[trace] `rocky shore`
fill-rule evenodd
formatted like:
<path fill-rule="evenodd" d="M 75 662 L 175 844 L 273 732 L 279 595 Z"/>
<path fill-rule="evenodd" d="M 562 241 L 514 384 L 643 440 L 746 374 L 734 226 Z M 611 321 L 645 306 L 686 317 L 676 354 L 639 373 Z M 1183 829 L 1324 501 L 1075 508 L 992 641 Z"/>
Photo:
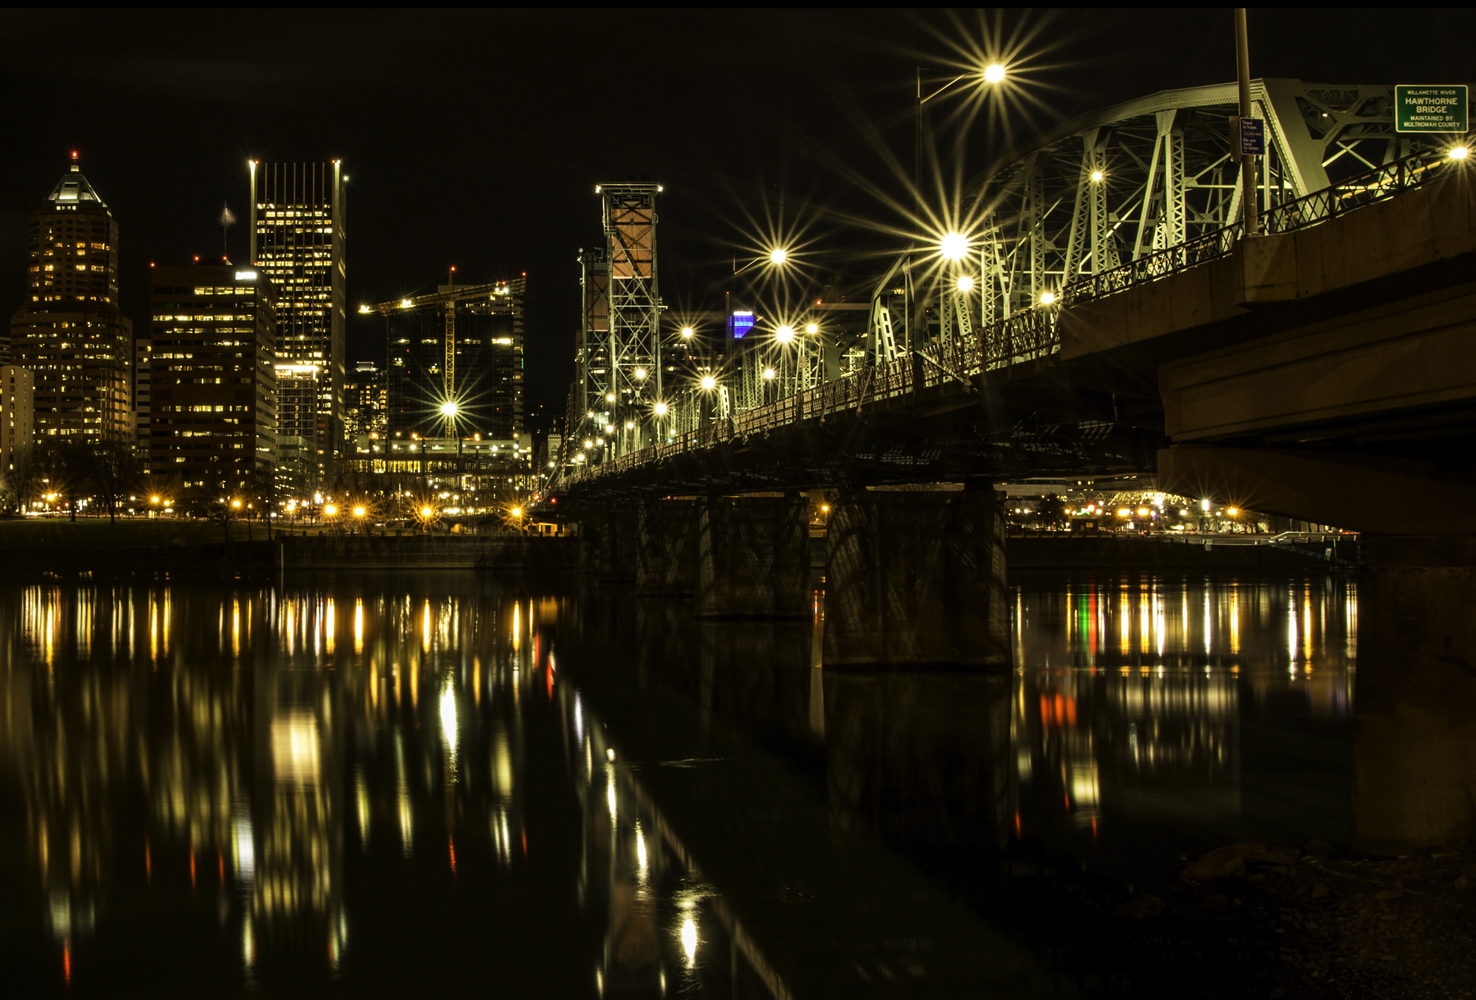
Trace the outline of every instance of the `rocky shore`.
<path fill-rule="evenodd" d="M 1183 865 L 1170 889 L 1137 895 L 1115 909 L 1118 919 L 1175 923 L 1182 930 L 1216 928 L 1224 937 L 1273 944 L 1279 959 L 1266 968 L 1246 968 L 1244 986 L 1250 995 L 1321 1000 L 1328 998 L 1476 998 L 1476 845 L 1470 844 L 1394 858 L 1339 856 L 1328 845 L 1315 841 L 1300 847 L 1274 847 L 1260 841 L 1245 841 L 1210 852 Z"/>

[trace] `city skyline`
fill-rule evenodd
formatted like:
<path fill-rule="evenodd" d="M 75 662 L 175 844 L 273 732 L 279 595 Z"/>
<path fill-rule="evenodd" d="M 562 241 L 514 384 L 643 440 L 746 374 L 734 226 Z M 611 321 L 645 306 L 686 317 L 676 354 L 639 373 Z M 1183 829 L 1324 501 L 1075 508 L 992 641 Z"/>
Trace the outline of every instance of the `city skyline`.
<path fill-rule="evenodd" d="M 232 259 L 246 253 L 247 161 L 349 163 L 352 212 L 345 364 L 377 357 L 380 325 L 355 313 L 358 306 L 433 289 L 452 264 L 469 284 L 530 276 L 528 412 L 562 413 L 579 322 L 577 250 L 598 243 L 601 223 L 594 185 L 606 177 L 663 183 L 663 296 L 673 309 L 700 309 L 771 215 L 815 220 L 817 247 L 835 245 L 836 214 L 894 214 L 854 182 L 869 176 L 898 199 L 911 179 L 915 66 L 933 66 L 942 84 L 968 36 L 1015 37 L 1020 15 L 1009 15 L 998 31 L 981 32 L 974 16 L 882 12 L 739 13 L 727 20 L 720 55 L 695 74 L 677 53 L 705 52 L 719 44 L 701 17 L 678 12 L 590 13 L 575 21 L 530 11 L 505 15 L 374 15 L 357 24 L 341 54 L 322 55 L 312 39 L 337 28 L 329 12 L 300 14 L 290 40 L 255 16 L 222 14 L 163 21 L 153 16 L 88 15 L 82 34 L 70 14 L 12 14 L 4 74 L 16 95 L 75 96 L 64 115 L 24 113 L 16 133 L 26 154 L 0 174 L 0 295 L 18 305 L 22 285 L 20 224 L 73 148 L 125 223 L 121 287 L 125 315 L 144 315 L 149 260 L 171 265 L 216 252 L 222 200 L 243 220 L 228 232 Z M 1009 137 L 981 120 L 965 144 L 964 177 L 1006 147 L 1084 110 L 1162 88 L 1232 79 L 1229 13 L 1221 11 L 1029 14 L 1019 37 L 1035 53 L 1038 104 L 1010 110 Z M 1456 29 L 1416 41 L 1414 21 L 1394 17 L 1379 33 L 1362 32 L 1309 11 L 1251 11 L 1253 75 L 1370 82 L 1460 77 L 1465 71 Z M 640 38 L 656 55 L 624 83 L 650 96 L 644 123 L 637 129 L 599 125 L 600 49 L 614 38 Z M 94 82 L 53 81 L 42 68 L 62 45 L 107 56 L 111 76 L 105 101 L 91 100 Z M 939 143 L 952 144 L 959 123 L 946 97 L 930 108 Z M 472 58 L 482 25 L 495 26 L 504 54 L 492 65 Z M 177 123 L 166 145 L 152 139 L 134 106 Z M 186 53 L 221 47 L 230 55 L 199 76 Z M 490 123 L 484 135 L 470 135 L 463 125 L 473 108 Z M 874 244 L 850 228 L 862 265 Z M 1312 51 L 1298 41 L 1311 31 L 1331 42 Z M 297 102 L 300 92 L 319 92 L 332 100 Z"/>

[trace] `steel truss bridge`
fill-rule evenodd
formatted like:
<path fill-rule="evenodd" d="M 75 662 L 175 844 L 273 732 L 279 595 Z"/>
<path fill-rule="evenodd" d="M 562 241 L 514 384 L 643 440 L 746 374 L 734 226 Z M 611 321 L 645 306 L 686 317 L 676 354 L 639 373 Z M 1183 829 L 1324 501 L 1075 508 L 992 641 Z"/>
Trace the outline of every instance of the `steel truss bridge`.
<path fill-rule="evenodd" d="M 1157 397 L 1148 387 L 1049 378 L 1062 311 L 1229 255 L 1243 236 L 1238 164 L 1230 155 L 1229 117 L 1238 109 L 1234 83 L 1157 93 L 1080 117 L 1019 147 L 983 172 L 970 186 L 964 216 L 982 220 L 970 238 L 970 259 L 945 262 L 936 252 L 903 251 L 873 291 L 864 356 L 827 382 L 815 348 L 800 345 L 767 401 L 753 390 L 767 361 L 756 356 L 708 387 L 668 388 L 656 443 L 602 462 L 568 464 L 556 493 L 676 491 L 727 477 L 752 489 L 791 487 L 828 465 L 833 475 L 855 482 L 913 481 L 932 476 L 1151 472 L 1163 425 L 1156 402 L 1136 416 L 1120 394 Z M 1255 114 L 1266 122 L 1267 150 L 1259 169 L 1262 230 L 1268 234 L 1292 232 L 1423 186 L 1460 167 L 1436 137 L 1398 135 L 1393 130 L 1392 87 L 1316 85 L 1294 80 L 1257 80 L 1251 85 Z M 787 456 L 772 432 L 784 428 L 807 430 Z M 765 439 L 762 461 L 750 450 Z"/>

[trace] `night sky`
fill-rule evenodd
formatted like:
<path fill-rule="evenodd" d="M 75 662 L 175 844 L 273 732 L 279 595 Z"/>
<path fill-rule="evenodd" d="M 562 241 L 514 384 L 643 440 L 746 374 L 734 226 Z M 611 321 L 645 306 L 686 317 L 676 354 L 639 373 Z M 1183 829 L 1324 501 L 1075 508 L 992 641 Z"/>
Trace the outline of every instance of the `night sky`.
<path fill-rule="evenodd" d="M 576 252 L 601 241 L 597 181 L 655 180 L 667 188 L 658 206 L 661 292 L 672 309 L 720 308 L 735 256 L 756 252 L 766 216 L 802 225 L 820 268 L 867 270 L 897 240 L 912 162 L 914 66 L 937 67 L 926 76 L 941 84 L 964 55 L 1016 40 L 1017 95 L 1001 120 L 980 116 L 961 132 L 953 96 L 929 108 L 949 168 L 970 174 L 1019 141 L 1088 109 L 1164 89 L 1234 79 L 1234 40 L 1230 9 L 1192 11 L 928 12 L 147 12 L 6 12 L 0 15 L 0 65 L 8 139 L 0 174 L 0 297 L 8 310 L 22 304 L 26 218 L 63 174 L 71 149 L 121 225 L 122 309 L 146 332 L 149 261 L 173 263 L 220 252 L 223 202 L 243 219 L 229 234 L 233 259 L 245 259 L 246 161 L 343 160 L 348 174 L 349 360 L 383 359 L 382 320 L 354 315 L 356 307 L 433 287 L 456 264 L 459 281 L 488 281 L 528 272 L 528 412 L 562 412 L 579 318 Z M 1250 12 L 1252 74 L 1342 83 L 1453 83 L 1471 80 L 1472 11 L 1359 10 Z M 951 152 L 958 135 L 967 136 L 962 159 Z"/>

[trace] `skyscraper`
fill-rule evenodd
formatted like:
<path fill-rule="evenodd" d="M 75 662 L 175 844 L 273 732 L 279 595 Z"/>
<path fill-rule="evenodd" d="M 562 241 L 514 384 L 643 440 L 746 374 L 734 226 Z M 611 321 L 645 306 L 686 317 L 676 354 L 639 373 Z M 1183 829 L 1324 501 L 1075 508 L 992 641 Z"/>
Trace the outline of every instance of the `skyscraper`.
<path fill-rule="evenodd" d="M 316 420 L 311 437 L 304 437 L 303 451 L 317 454 L 319 465 L 334 455 L 343 442 L 345 354 L 345 178 L 338 160 L 322 163 L 249 163 L 250 183 L 249 259 L 253 266 L 271 279 L 277 297 L 278 363 L 316 369 Z"/>
<path fill-rule="evenodd" d="M 34 398 L 33 380 L 30 371 L 11 365 L 2 365 L 0 369 L 0 482 L 7 481 L 7 473 L 13 470 L 15 462 L 31 449 L 33 440 Z M 17 484 L 10 482 L 9 486 L 14 490 Z"/>
<path fill-rule="evenodd" d="M 259 473 L 275 467 L 277 426 L 274 357 L 276 333 L 270 281 L 253 269 L 199 264 L 191 266 L 160 267 L 153 270 L 151 352 L 152 398 L 149 416 L 149 471 L 154 475 L 179 475 L 185 487 L 245 488 Z"/>
<path fill-rule="evenodd" d="M 34 373 L 35 433 L 38 439 L 93 440 L 124 440 L 132 437 L 129 366 L 133 326 L 118 308 L 118 225 L 104 202 L 81 173 L 74 153 L 70 169 L 29 219 L 27 300 L 12 316 L 10 361 Z"/>

